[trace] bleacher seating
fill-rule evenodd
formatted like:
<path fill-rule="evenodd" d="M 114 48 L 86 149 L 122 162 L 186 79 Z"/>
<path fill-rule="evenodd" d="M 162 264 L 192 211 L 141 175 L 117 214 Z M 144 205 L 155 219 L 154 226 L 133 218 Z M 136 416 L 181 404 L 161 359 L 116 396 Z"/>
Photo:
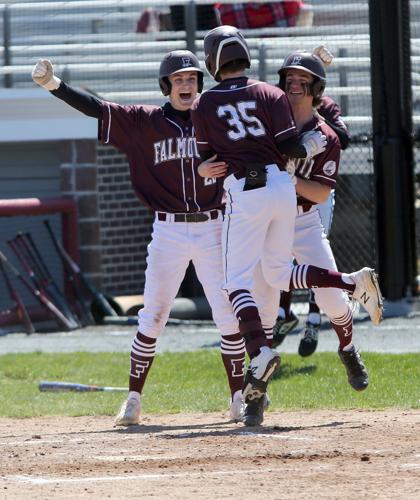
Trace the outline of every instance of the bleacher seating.
<path fill-rule="evenodd" d="M 163 98 L 157 86 L 157 76 L 160 60 L 170 50 L 187 47 L 187 34 L 183 31 L 164 31 L 152 33 L 135 33 L 135 26 L 141 11 L 146 7 L 168 9 L 168 2 L 153 0 L 86 0 L 67 2 L 24 2 L 0 4 L 0 30 L 9 29 L 9 47 L 0 47 L 0 58 L 4 63 L 0 70 L 0 87 L 3 82 L 18 88 L 34 86 L 30 76 L 31 69 L 38 58 L 47 57 L 52 60 L 59 75 L 76 85 L 90 89 L 106 99 L 123 103 L 138 102 L 160 104 Z M 277 70 L 286 54 L 298 48 L 310 50 L 321 43 L 325 43 L 336 56 L 333 64 L 328 71 L 328 94 L 342 104 L 343 113 L 353 132 L 359 133 L 370 126 L 370 53 L 367 2 L 334 3 L 328 0 L 313 0 L 314 25 L 309 27 L 271 28 L 244 31 L 250 46 L 253 62 L 250 75 L 273 83 L 278 81 Z M 414 99 L 420 99 L 420 38 L 412 38 L 413 93 Z M 413 33 L 420 27 L 420 1 L 414 0 L 411 7 Z M 199 59 L 203 60 L 202 41 L 205 32 L 196 32 L 195 47 Z M 205 74 L 205 87 L 211 86 L 212 80 Z M 197 0 L 196 4 L 211 3 L 204 0 Z M 180 0 L 173 3 L 186 4 L 188 0 Z"/>

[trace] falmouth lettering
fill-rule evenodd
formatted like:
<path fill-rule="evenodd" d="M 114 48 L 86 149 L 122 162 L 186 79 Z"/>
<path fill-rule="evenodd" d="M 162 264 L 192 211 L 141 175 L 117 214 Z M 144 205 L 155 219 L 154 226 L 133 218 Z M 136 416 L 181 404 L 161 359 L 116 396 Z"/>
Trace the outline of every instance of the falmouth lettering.
<path fill-rule="evenodd" d="M 200 159 L 195 137 L 186 137 L 182 138 L 169 138 L 153 143 L 154 151 L 154 165 L 156 165 L 169 161 L 188 158 L 195 158 Z"/>

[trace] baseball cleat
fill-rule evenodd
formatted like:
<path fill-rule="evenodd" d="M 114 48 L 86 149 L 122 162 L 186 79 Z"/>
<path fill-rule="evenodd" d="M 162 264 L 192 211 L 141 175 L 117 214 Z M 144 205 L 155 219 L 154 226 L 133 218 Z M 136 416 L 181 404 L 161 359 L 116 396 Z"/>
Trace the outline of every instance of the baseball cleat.
<path fill-rule="evenodd" d="M 357 391 L 362 391 L 368 387 L 369 380 L 368 373 L 359 353 L 353 345 L 352 349 L 348 351 L 340 350 L 339 348 L 338 352 L 340 359 L 344 365 L 346 369 L 349 384 Z"/>
<path fill-rule="evenodd" d="M 260 399 L 253 401 L 246 405 L 245 410 L 243 421 L 244 425 L 249 426 L 258 426 L 262 424 L 264 419 L 264 413 L 265 409 L 269 406 L 270 402 L 267 392 Z"/>
<path fill-rule="evenodd" d="M 299 356 L 306 357 L 312 355 L 315 351 L 317 347 L 320 327 L 320 324 L 314 324 L 308 321 L 306 324 L 306 328 L 303 332 L 302 337 L 299 344 L 298 350 Z"/>
<path fill-rule="evenodd" d="M 116 426 L 124 426 L 135 425 L 139 423 L 140 413 L 140 403 L 137 399 L 131 398 L 133 399 L 128 399 L 123 403 L 117 416 L 115 419 L 114 424 Z"/>
<path fill-rule="evenodd" d="M 252 359 L 246 373 L 244 387 L 242 392 L 245 403 L 248 404 L 252 401 L 260 399 L 266 392 L 268 383 L 270 379 L 278 368 L 280 364 L 280 357 L 278 353 L 265 346 L 260 349 L 260 354 Z"/>
<path fill-rule="evenodd" d="M 275 348 L 279 346 L 283 342 L 285 338 L 298 324 L 299 320 L 295 314 L 291 310 L 285 318 L 277 317 L 276 323 L 273 328 L 273 336 L 272 347 Z"/>
<path fill-rule="evenodd" d="M 369 314 L 373 324 L 378 325 L 381 323 L 383 314 L 383 298 L 379 286 L 376 275 L 373 269 L 365 267 L 360 270 L 349 275 L 353 280 L 355 284 L 355 289 L 352 295 L 352 298 L 362 305 Z"/>
<path fill-rule="evenodd" d="M 242 394 L 242 391 L 239 390 L 234 393 L 232 398 L 230 401 L 230 408 L 229 412 L 230 416 L 230 420 L 236 423 L 242 421 L 244 416 L 245 405 Z"/>

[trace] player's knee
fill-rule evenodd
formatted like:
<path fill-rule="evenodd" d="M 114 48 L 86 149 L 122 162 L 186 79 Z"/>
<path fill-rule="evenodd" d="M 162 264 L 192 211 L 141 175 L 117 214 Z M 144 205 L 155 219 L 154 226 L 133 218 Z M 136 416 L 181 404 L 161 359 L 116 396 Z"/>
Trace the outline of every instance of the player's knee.
<path fill-rule="evenodd" d="M 315 300 L 319 308 L 330 318 L 336 318 L 341 317 L 347 312 L 348 308 L 348 304 L 345 299 L 341 291 L 337 289 L 317 289 L 315 292 Z"/>

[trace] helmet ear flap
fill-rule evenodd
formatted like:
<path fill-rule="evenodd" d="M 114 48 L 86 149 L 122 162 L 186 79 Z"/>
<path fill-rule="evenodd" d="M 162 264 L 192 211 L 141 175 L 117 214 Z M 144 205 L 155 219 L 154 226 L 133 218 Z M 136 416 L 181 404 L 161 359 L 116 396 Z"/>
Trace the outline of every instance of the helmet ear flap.
<path fill-rule="evenodd" d="M 314 81 L 311 86 L 311 93 L 314 98 L 321 98 L 322 95 L 325 89 L 325 82 L 324 82 L 317 78 L 315 78 Z"/>
<path fill-rule="evenodd" d="M 286 87 L 286 80 L 285 75 L 279 72 L 279 82 L 278 84 L 280 89 L 284 91 L 285 91 Z"/>
<path fill-rule="evenodd" d="M 200 93 L 201 95 L 203 88 L 203 74 L 201 72 L 197 72 L 197 81 L 198 93 Z"/>
<path fill-rule="evenodd" d="M 159 79 L 159 85 L 162 92 L 164 96 L 168 96 L 170 94 L 171 90 L 171 85 L 168 77 L 162 77 L 160 78 Z"/>
<path fill-rule="evenodd" d="M 159 78 L 159 85 L 162 92 L 164 96 L 168 96 L 170 94 L 171 90 L 171 84 L 168 77 L 163 77 Z M 202 93 L 203 87 L 203 74 L 199 72 L 197 72 L 197 77 L 198 77 L 197 81 L 198 93 Z"/>

